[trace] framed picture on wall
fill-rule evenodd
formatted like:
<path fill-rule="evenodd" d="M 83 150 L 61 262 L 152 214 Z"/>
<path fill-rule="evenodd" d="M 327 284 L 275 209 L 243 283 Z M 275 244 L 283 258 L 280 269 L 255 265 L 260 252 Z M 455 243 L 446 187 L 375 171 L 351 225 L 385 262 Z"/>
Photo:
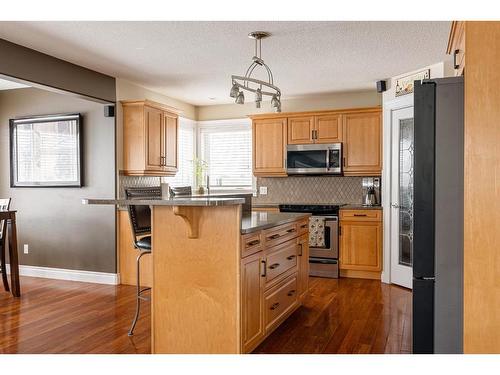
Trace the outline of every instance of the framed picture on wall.
<path fill-rule="evenodd" d="M 397 97 L 408 94 L 413 93 L 414 89 L 414 81 L 420 81 L 424 79 L 430 79 L 430 69 L 426 69 L 416 73 L 403 77 L 397 79 L 396 81 L 395 96 Z"/>
<path fill-rule="evenodd" d="M 10 163 L 11 187 L 83 187 L 82 153 L 83 147 L 82 124 L 83 123 L 81 114 L 65 114 L 63 115 L 54 115 L 18 118 L 10 120 Z"/>

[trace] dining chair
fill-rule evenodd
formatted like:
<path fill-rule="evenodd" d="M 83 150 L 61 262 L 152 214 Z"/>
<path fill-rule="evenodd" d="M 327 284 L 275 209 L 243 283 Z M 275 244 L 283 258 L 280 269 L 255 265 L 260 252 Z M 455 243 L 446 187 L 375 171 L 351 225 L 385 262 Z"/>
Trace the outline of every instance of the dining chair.
<path fill-rule="evenodd" d="M 7 220 L 0 220 L 0 271 L 2 275 L 2 279 L 5 291 L 9 292 L 10 290 L 7 277 L 6 262 L 6 242 L 7 224 Z M 10 207 L 11 198 L 7 198 L 3 199 L 0 199 L 0 211 L 8 211 Z"/>

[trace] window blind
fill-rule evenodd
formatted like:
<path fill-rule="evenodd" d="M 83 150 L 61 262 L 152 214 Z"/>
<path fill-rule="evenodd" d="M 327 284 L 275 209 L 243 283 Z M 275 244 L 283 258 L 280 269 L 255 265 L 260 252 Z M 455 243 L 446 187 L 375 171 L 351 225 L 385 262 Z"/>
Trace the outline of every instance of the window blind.
<path fill-rule="evenodd" d="M 208 163 L 208 169 L 207 173 L 210 177 L 210 186 L 217 188 L 252 188 L 252 138 L 251 125 L 249 121 L 236 120 L 233 122 L 226 120 L 219 123 L 199 124 L 199 156 Z"/>

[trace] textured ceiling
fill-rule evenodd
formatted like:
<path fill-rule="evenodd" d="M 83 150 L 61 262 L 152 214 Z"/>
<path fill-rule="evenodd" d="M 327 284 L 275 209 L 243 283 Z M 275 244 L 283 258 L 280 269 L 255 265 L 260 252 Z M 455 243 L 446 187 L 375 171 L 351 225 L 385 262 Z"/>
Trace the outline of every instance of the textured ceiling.
<path fill-rule="evenodd" d="M 451 22 L 199 22 L 0 22 L 0 37 L 103 73 L 128 80 L 164 94 L 197 105 L 229 103 L 230 74 L 244 74 L 254 52 L 253 40 L 246 38 L 249 32 L 257 30 L 270 31 L 274 36 L 263 41 L 262 56 L 273 72 L 276 84 L 282 91 L 284 98 L 334 92 L 373 89 L 375 81 L 393 76 L 447 59 L 445 53 Z"/>

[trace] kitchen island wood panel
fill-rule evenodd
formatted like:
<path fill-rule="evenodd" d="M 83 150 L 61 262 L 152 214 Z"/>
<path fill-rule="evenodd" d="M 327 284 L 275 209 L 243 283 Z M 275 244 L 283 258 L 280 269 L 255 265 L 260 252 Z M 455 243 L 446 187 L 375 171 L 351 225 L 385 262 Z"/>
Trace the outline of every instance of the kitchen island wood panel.
<path fill-rule="evenodd" d="M 152 307 L 152 353 L 239 353 L 241 340 L 240 321 L 240 229 L 241 205 L 215 207 L 195 207 L 198 218 L 198 238 L 188 238 L 186 231 L 186 222 L 180 217 L 175 215 L 171 207 L 153 206 L 152 215 L 153 280 Z"/>

